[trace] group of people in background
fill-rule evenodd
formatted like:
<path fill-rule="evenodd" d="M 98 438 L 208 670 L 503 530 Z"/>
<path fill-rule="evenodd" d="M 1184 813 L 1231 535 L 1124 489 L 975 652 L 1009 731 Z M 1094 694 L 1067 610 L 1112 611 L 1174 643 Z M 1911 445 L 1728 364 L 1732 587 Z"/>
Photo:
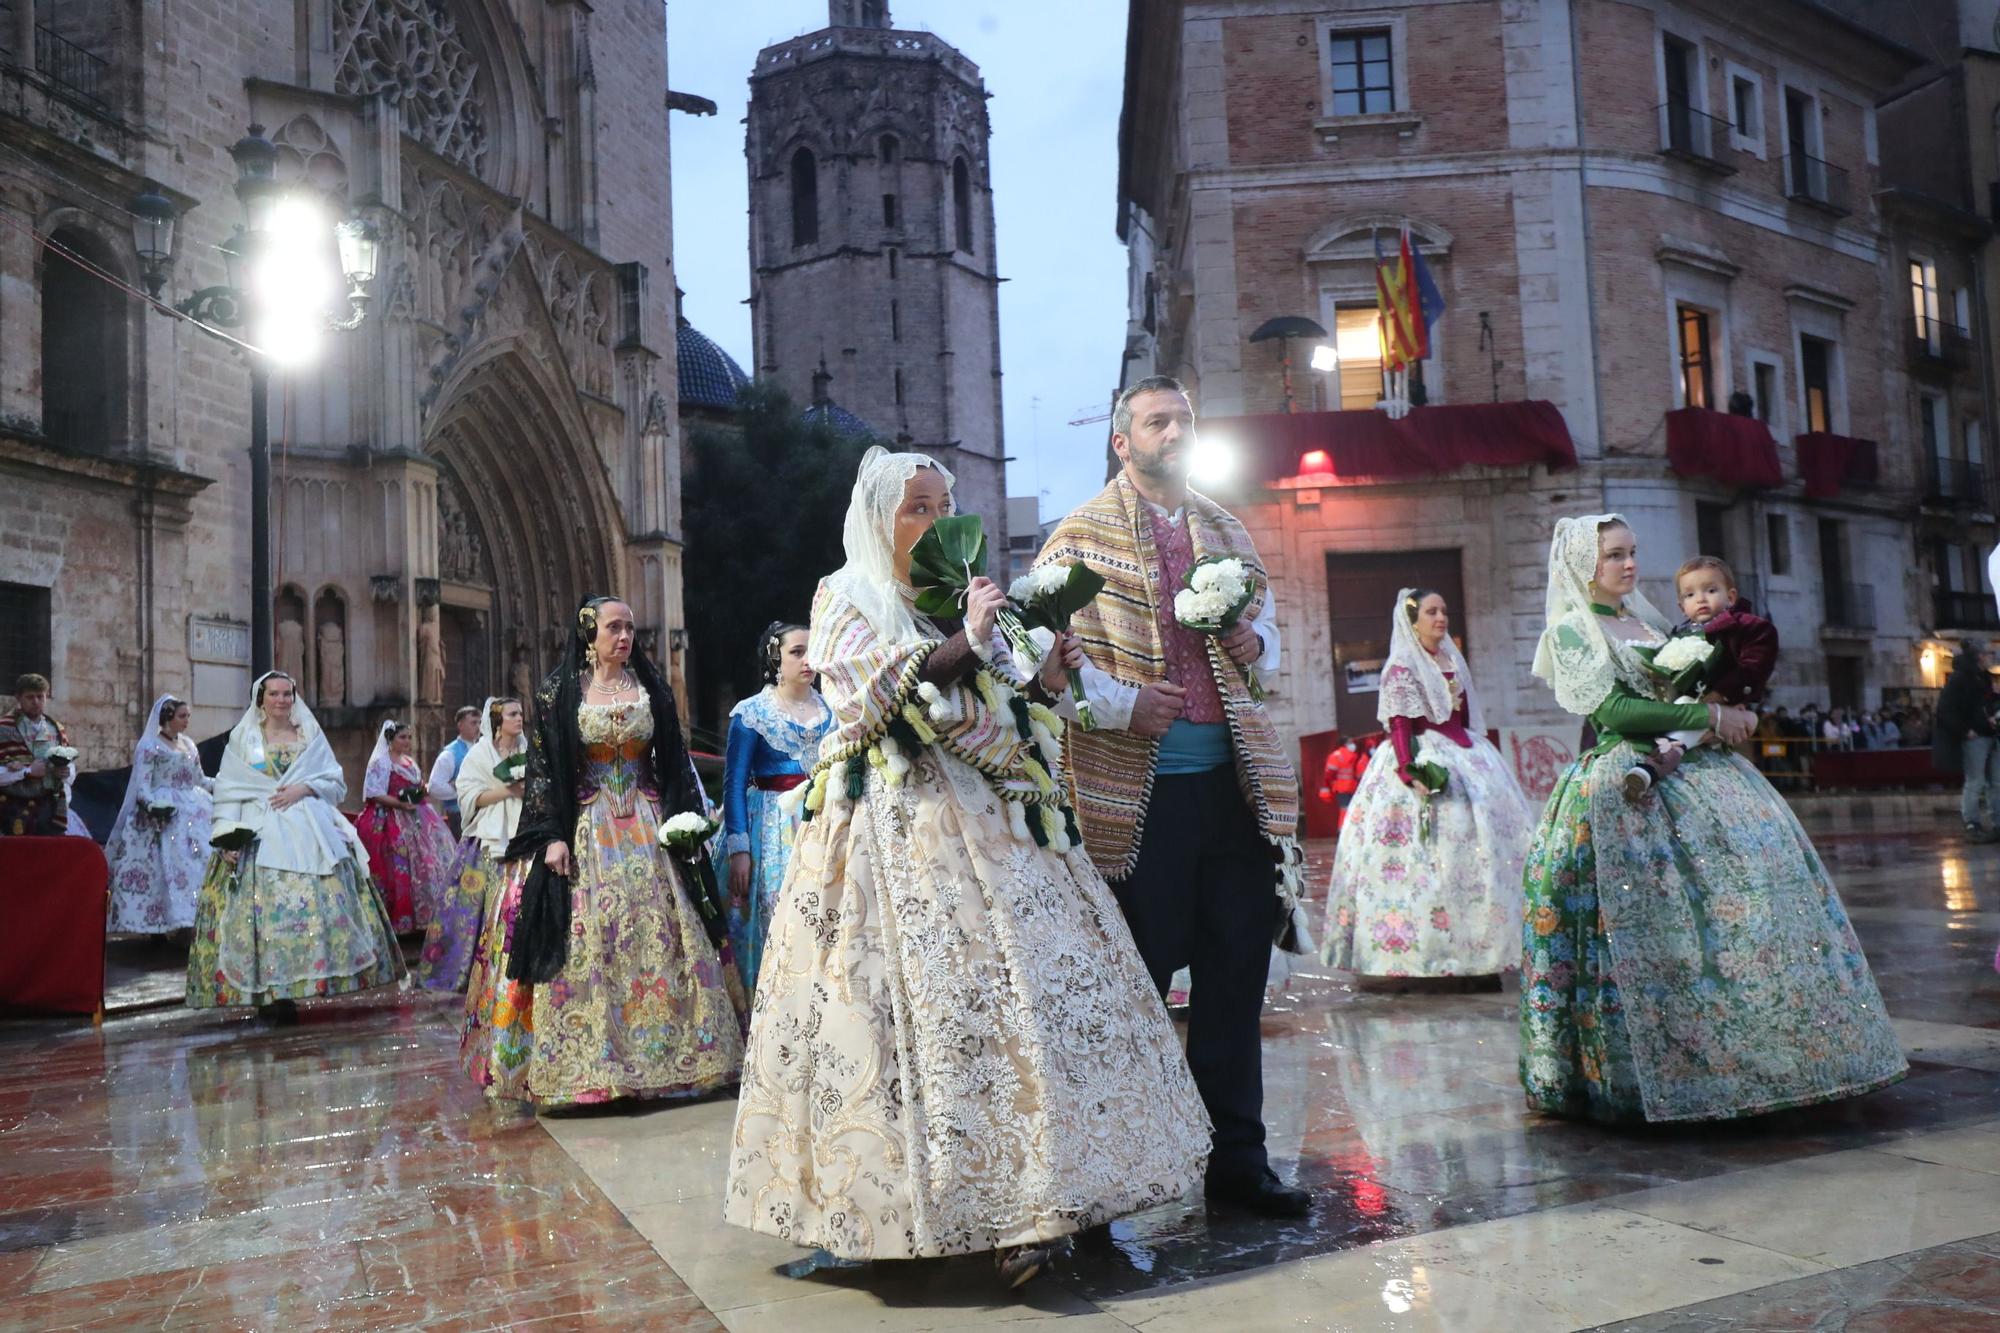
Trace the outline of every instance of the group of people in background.
<path fill-rule="evenodd" d="M 953 505 L 951 473 L 930 456 L 870 449 L 845 518 L 846 563 L 821 582 L 807 624 L 772 623 L 756 650 L 764 688 L 732 710 L 720 810 L 701 788 L 671 694 L 622 599 L 591 596 L 565 628 L 563 659 L 529 699 L 495 698 L 463 711 L 427 778 L 401 720 L 380 727 L 354 824 L 339 812 L 347 787 L 323 731 L 282 672 L 259 678 L 213 782 L 201 776 L 182 701 L 162 698 L 150 713 L 111 850 L 133 929 L 192 927 L 188 1004 L 255 1005 L 283 1019 L 294 1001 L 402 980 L 399 932 L 424 931 L 417 985 L 464 994 L 461 1061 L 482 1088 L 549 1108 L 740 1089 L 722 1210 L 726 1220 L 854 1261 L 992 1251 L 1010 1285 L 1038 1273 L 1075 1233 L 1200 1190 L 1212 1205 L 1296 1218 L 1312 1197 L 1273 1172 L 1265 1148 L 1259 1021 L 1274 954 L 1313 951 L 1369 986 L 1490 989 L 1520 970 L 1520 1079 L 1532 1110 L 1616 1124 L 1725 1119 L 1857 1095 L 1902 1078 L 1907 1067 L 1837 890 L 1784 799 L 1735 749 L 1755 734 L 1778 643 L 1713 556 L 1681 565 L 1673 619 L 1638 592 L 1638 542 L 1617 513 L 1557 522 L 1534 672 L 1586 730 L 1581 752 L 1537 811 L 1492 743 L 1445 596 L 1416 586 L 1396 594 L 1378 704 L 1384 746 L 1333 775 L 1347 806 L 1317 945 L 1300 912 L 1299 786 L 1260 694 L 1280 662 L 1272 591 L 1244 526 L 1187 484 L 1195 417 L 1180 384 L 1149 377 L 1121 394 L 1112 419 L 1121 472 L 1052 534 L 1038 565 L 1090 564 L 1108 583 L 1062 635 L 1004 633 L 1005 589 L 973 576 L 950 616 L 918 610 L 911 552 Z M 0 726 L 0 813 L 47 824 L 62 802 L 59 734 L 30 695 Z M 1991 774 L 1995 714 L 1983 657 L 1970 650 L 1938 710 L 1967 773 Z M 1221 629 L 1181 623 L 1174 593 L 1212 560 L 1234 561 L 1254 593 Z M 1692 640 L 1711 666 L 1695 692 L 1653 660 Z M 1177 972 L 1188 977 L 1185 1049 L 1164 1004 Z M 1986 777 L 1966 822 L 1993 818 Z"/>

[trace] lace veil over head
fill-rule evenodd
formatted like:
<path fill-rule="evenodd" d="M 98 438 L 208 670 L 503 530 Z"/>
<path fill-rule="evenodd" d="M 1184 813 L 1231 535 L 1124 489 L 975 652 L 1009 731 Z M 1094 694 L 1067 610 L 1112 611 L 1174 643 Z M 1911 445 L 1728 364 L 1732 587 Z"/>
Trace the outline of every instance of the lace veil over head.
<path fill-rule="evenodd" d="M 1561 707 L 1572 713 L 1586 716 L 1597 709 L 1609 695 L 1619 674 L 1612 646 L 1592 608 L 1591 586 L 1598 563 L 1601 529 L 1614 525 L 1630 527 L 1622 514 L 1608 513 L 1560 519 L 1556 524 L 1550 550 L 1545 625 L 1533 662 L 1532 673 L 1550 684 Z M 1671 624 L 1637 588 L 1623 598 L 1623 608 L 1663 633 Z"/>
<path fill-rule="evenodd" d="M 377 738 L 363 773 L 372 774 L 379 768 L 385 772 L 394 770 L 394 761 L 391 754 L 390 746 L 394 736 L 404 725 L 392 718 L 385 719 L 378 729 Z"/>
<path fill-rule="evenodd" d="M 953 473 L 925 454 L 892 452 L 878 445 L 870 448 L 861 460 L 844 525 L 845 564 L 827 580 L 830 588 L 859 610 L 882 642 L 901 643 L 923 638 L 897 580 L 894 542 L 895 516 L 909 481 L 923 468 L 935 469 L 949 489 L 954 483 Z"/>
<path fill-rule="evenodd" d="M 1417 589 L 1405 588 L 1398 593 L 1392 612 L 1391 648 L 1381 670 L 1377 716 L 1385 728 L 1394 716 L 1421 718 L 1438 725 L 1448 721 L 1453 710 L 1450 684 L 1445 673 L 1451 672 L 1467 700 L 1471 732 L 1484 735 L 1483 710 L 1470 685 L 1468 665 L 1454 640 L 1447 633 L 1435 655 L 1423 648 L 1412 622 Z"/>

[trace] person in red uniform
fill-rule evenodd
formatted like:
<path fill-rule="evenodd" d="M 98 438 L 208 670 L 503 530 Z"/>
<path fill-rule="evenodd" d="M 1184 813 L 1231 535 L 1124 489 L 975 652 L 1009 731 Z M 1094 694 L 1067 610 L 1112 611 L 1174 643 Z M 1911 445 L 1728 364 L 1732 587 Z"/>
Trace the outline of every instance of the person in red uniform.
<path fill-rule="evenodd" d="M 1360 739 L 1350 737 L 1330 751 L 1325 762 L 1320 798 L 1336 804 L 1336 836 L 1345 825 L 1349 808 L 1367 762 L 1367 756 Z"/>

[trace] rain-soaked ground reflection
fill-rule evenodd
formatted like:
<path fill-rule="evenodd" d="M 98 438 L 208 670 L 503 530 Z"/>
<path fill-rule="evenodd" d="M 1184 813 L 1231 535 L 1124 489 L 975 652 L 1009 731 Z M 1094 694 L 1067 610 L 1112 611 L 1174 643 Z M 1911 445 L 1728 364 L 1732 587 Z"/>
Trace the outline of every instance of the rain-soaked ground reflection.
<path fill-rule="evenodd" d="M 458 1071 L 451 1001 L 384 992 L 306 1007 L 298 1028 L 268 1029 L 237 1015 L 155 1012 L 109 1022 L 100 1034 L 73 1022 L 0 1022 L 0 1327 L 496 1326 L 539 1319 L 632 1328 L 720 1326 L 614 1204 L 617 1180 L 564 1150 L 520 1108 L 486 1102 Z M 1274 1162 L 1316 1193 L 1312 1216 L 1289 1224 L 1183 1204 L 1119 1222 L 1081 1240 L 1024 1309 L 1133 1294 L 1319 1254 L 1877 1143 L 1899 1134 L 2000 1118 L 2000 1064 L 1959 1054 L 1966 1029 L 2000 1030 L 2000 850 L 1929 833 L 1820 839 L 1894 1015 L 1934 1035 L 1903 1084 L 1858 1100 L 1740 1123 L 1621 1133 L 1525 1115 L 1517 1083 L 1515 996 L 1358 994 L 1342 976 L 1308 967 L 1271 1003 L 1264 1020 L 1267 1119 Z M 886 1304 L 968 1305 L 991 1294 L 991 1260 L 943 1262 L 884 1296 L 879 1272 L 801 1260 L 791 1278 L 802 1291 L 865 1289 Z M 687 1122 L 688 1109 L 667 1107 L 607 1116 L 600 1136 L 642 1155 Z M 1407 1266 L 1381 1274 L 1384 1311 L 1423 1304 L 1429 1277 Z M 695 1160 L 719 1172 L 726 1129 Z"/>

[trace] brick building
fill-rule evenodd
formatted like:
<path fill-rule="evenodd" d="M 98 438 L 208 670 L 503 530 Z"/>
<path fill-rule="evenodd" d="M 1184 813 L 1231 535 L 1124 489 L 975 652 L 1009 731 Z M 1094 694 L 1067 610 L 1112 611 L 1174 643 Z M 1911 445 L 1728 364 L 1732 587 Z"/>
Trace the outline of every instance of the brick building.
<path fill-rule="evenodd" d="M 107 0 L 10 0 L 0 11 L 0 498 L 0 598 L 5 600 L 7 681 L 19 666 L 48 670 L 88 767 L 124 763 L 143 708 L 161 691 L 192 698 L 199 736 L 231 723 L 244 706 L 250 657 L 249 402 L 245 364 L 234 346 L 141 300 L 130 202 L 152 183 L 181 210 L 164 301 L 224 280 L 217 248 L 241 218 L 229 148 L 255 122 L 277 146 L 279 180 L 338 215 L 358 210 L 384 240 L 372 308 L 358 330 L 330 336 L 312 369 L 275 374 L 271 389 L 275 640 L 350 764 L 383 714 L 418 712 L 429 748 L 453 705 L 528 684 L 551 666 L 580 593 L 621 591 L 665 654 L 682 640 L 664 11 L 646 0 L 193 0 L 144 7 Z M 424 699 L 419 642 L 442 642 L 447 688 Z M 46 237 L 123 284 L 113 287 L 41 246 Z"/>
<path fill-rule="evenodd" d="M 1375 726 L 1370 666 L 1383 653 L 1393 590 L 1410 581 L 1444 589 L 1497 726 L 1569 727 L 1528 667 L 1542 623 L 1547 541 L 1557 516 L 1622 510 L 1638 531 L 1648 593 L 1670 608 L 1672 568 L 1697 550 L 1725 555 L 1786 643 L 1775 699 L 1870 706 L 1923 686 L 1923 646 L 1936 628 L 1917 559 L 1920 500 L 1929 484 L 1917 413 L 1929 369 L 1912 363 L 1909 270 L 1897 266 L 1921 230 L 1948 286 L 1978 242 L 1968 229 L 1918 219 L 1884 195 L 1875 105 L 1924 62 L 1912 51 L 1806 0 L 1741 5 L 1692 0 L 1440 0 L 1374 5 L 1275 0 L 1166 0 L 1131 5 L 1117 224 L 1131 254 L 1131 320 L 1121 382 L 1152 372 L 1178 374 L 1194 391 L 1218 492 L 1245 518 L 1271 566 L 1289 648 L 1276 711 L 1292 735 Z M 1407 223 L 1449 304 L 1421 376 L 1430 403 L 1394 424 L 1373 408 L 1382 386 L 1373 333 L 1373 254 Z M 1310 317 L 1341 353 L 1334 372 L 1307 369 L 1308 344 L 1250 340 L 1268 318 Z M 1983 420 L 1980 367 L 1950 393 L 1955 422 Z M 1296 412 L 1282 415 L 1287 350 Z"/>
<path fill-rule="evenodd" d="M 749 169 L 754 375 L 783 387 L 795 401 L 825 405 L 829 383 L 838 406 L 888 445 L 931 453 L 955 473 L 959 508 L 982 514 L 994 553 L 1006 550 L 1006 502 L 995 243 L 985 89 L 976 65 L 932 33 L 895 30 L 884 0 L 829 0 L 829 27 L 761 50 L 753 73 L 745 142 Z"/>

